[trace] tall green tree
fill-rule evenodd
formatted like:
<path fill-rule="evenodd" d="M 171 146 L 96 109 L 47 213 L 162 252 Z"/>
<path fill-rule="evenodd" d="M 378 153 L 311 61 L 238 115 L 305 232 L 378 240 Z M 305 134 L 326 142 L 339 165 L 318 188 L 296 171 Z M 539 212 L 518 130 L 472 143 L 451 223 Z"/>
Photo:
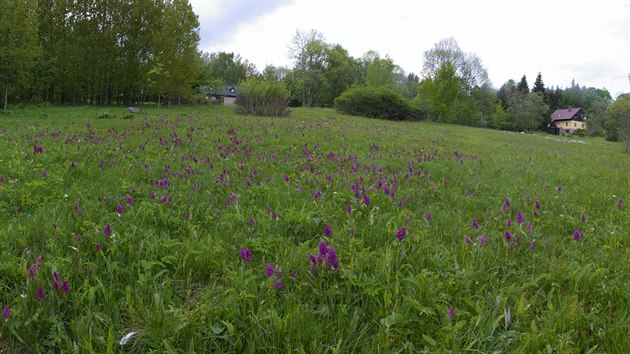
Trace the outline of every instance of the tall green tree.
<path fill-rule="evenodd" d="M 326 69 L 324 73 L 325 88 L 322 94 L 322 103 L 328 106 L 332 106 L 335 98 L 339 96 L 353 85 L 356 81 L 356 70 L 357 64 L 354 58 L 350 56 L 347 50 L 337 43 L 336 45 L 332 46 L 329 52 L 326 65 Z"/>
<path fill-rule="evenodd" d="M 21 85 L 26 85 L 28 80 L 31 75 L 36 62 L 40 55 L 40 50 L 37 39 L 37 25 L 36 2 L 33 0 L 0 0 L 0 82 L 3 88 L 3 111 L 7 111 L 9 91 L 11 87 L 15 87 Z"/>
<path fill-rule="evenodd" d="M 525 95 L 529 93 L 530 91 L 528 84 L 527 79 L 525 75 L 523 75 L 523 76 L 518 84 L 517 83 L 516 89 L 518 92 Z"/>
<path fill-rule="evenodd" d="M 321 92 L 324 86 L 324 77 L 330 49 L 329 45 L 325 41 L 324 35 L 316 30 L 305 32 L 298 30 L 294 36 L 289 49 L 290 56 L 294 59 L 295 63 L 294 70 L 299 81 L 301 81 L 301 101 L 303 106 L 311 107 L 317 104 L 317 99 Z"/>
<path fill-rule="evenodd" d="M 532 92 L 539 92 L 545 95 L 546 91 L 542 77 L 541 73 L 539 72 L 534 83 L 534 85 L 532 89 Z"/>
<path fill-rule="evenodd" d="M 462 85 L 465 90 L 469 91 L 476 86 L 480 86 L 490 83 L 487 72 L 482 64 L 481 60 L 476 54 L 463 52 L 454 38 L 450 37 L 441 40 L 435 44 L 433 48 L 424 52 L 423 74 L 425 78 L 435 78 L 438 72 L 443 66 L 447 62 L 453 66 L 456 74 L 462 81 Z"/>
<path fill-rule="evenodd" d="M 520 131 L 525 131 L 537 129 L 544 127 L 546 125 L 547 119 L 548 106 L 544 102 L 543 97 L 541 93 L 532 93 L 524 94 L 518 91 L 512 98 L 512 102 L 507 111 L 508 121 L 508 127 L 513 130 Z"/>
<path fill-rule="evenodd" d="M 605 139 L 611 141 L 622 141 L 624 144 L 624 152 L 629 153 L 630 155 L 630 94 L 622 94 L 609 106 L 605 113 L 604 130 L 605 128 Z"/>
<path fill-rule="evenodd" d="M 165 95 L 168 99 L 169 105 L 176 98 L 191 97 L 193 84 L 198 77 L 199 65 L 197 47 L 199 40 L 199 21 L 188 0 L 173 0 L 166 3 L 162 18 L 160 22 L 158 31 L 153 34 L 153 57 L 150 61 L 150 72 L 158 72 L 159 80 L 166 80 L 165 92 L 153 92 L 159 95 Z"/>

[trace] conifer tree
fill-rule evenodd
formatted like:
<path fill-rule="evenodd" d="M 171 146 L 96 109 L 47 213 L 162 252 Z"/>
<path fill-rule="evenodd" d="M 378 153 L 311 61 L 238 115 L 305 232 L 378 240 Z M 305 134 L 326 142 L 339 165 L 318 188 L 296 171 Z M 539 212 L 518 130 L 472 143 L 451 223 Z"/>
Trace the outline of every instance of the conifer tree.
<path fill-rule="evenodd" d="M 524 74 L 522 78 L 520 81 L 517 86 L 517 91 L 523 94 L 527 94 L 530 92 L 526 77 Z"/>
<path fill-rule="evenodd" d="M 536 78 L 533 88 L 532 87 L 532 92 L 539 92 L 543 94 L 544 95 L 546 91 L 544 85 L 542 78 L 541 73 L 539 72 Z"/>

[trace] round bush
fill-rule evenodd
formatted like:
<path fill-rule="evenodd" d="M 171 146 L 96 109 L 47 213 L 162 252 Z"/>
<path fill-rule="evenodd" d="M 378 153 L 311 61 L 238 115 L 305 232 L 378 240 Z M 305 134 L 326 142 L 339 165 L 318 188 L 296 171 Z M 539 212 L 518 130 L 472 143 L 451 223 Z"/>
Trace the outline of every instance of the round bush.
<path fill-rule="evenodd" d="M 357 86 L 346 91 L 334 100 L 335 108 L 342 113 L 394 120 L 415 119 L 420 119 L 420 112 L 413 108 L 409 102 L 398 93 L 390 89 L 383 87 L 361 86 Z"/>

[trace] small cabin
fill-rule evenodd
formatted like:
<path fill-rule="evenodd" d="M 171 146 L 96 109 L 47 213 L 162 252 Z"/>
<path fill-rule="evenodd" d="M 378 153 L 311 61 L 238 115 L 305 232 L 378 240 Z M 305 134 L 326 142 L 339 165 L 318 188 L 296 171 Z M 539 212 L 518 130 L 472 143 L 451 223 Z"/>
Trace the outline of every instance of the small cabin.
<path fill-rule="evenodd" d="M 213 87 L 211 86 L 203 86 L 199 88 L 199 91 L 205 94 L 207 103 L 221 103 L 227 105 L 232 105 L 236 104 L 237 90 L 236 86 L 232 85 L 228 85 L 226 86 Z"/>
<path fill-rule="evenodd" d="M 548 131 L 552 131 L 556 134 L 573 134 L 586 129 L 586 118 L 582 109 L 569 107 L 570 108 L 556 110 L 550 115 L 551 121 L 548 126 Z"/>

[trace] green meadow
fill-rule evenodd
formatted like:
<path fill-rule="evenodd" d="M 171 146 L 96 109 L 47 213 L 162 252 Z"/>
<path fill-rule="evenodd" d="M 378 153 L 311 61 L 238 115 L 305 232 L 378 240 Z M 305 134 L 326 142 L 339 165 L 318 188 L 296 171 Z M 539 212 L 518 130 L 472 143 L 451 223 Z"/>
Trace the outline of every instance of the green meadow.
<path fill-rule="evenodd" d="M 232 108 L 223 106 L 150 108 L 132 116 L 123 108 L 42 107 L 15 108 L 0 119 L 0 353 L 251 352 L 347 353 L 352 352 L 599 352 L 620 353 L 630 348 L 630 159 L 620 144 L 589 138 L 516 133 L 425 122 L 394 122 L 342 115 L 331 110 L 295 108 L 287 119 L 235 115 Z"/>

